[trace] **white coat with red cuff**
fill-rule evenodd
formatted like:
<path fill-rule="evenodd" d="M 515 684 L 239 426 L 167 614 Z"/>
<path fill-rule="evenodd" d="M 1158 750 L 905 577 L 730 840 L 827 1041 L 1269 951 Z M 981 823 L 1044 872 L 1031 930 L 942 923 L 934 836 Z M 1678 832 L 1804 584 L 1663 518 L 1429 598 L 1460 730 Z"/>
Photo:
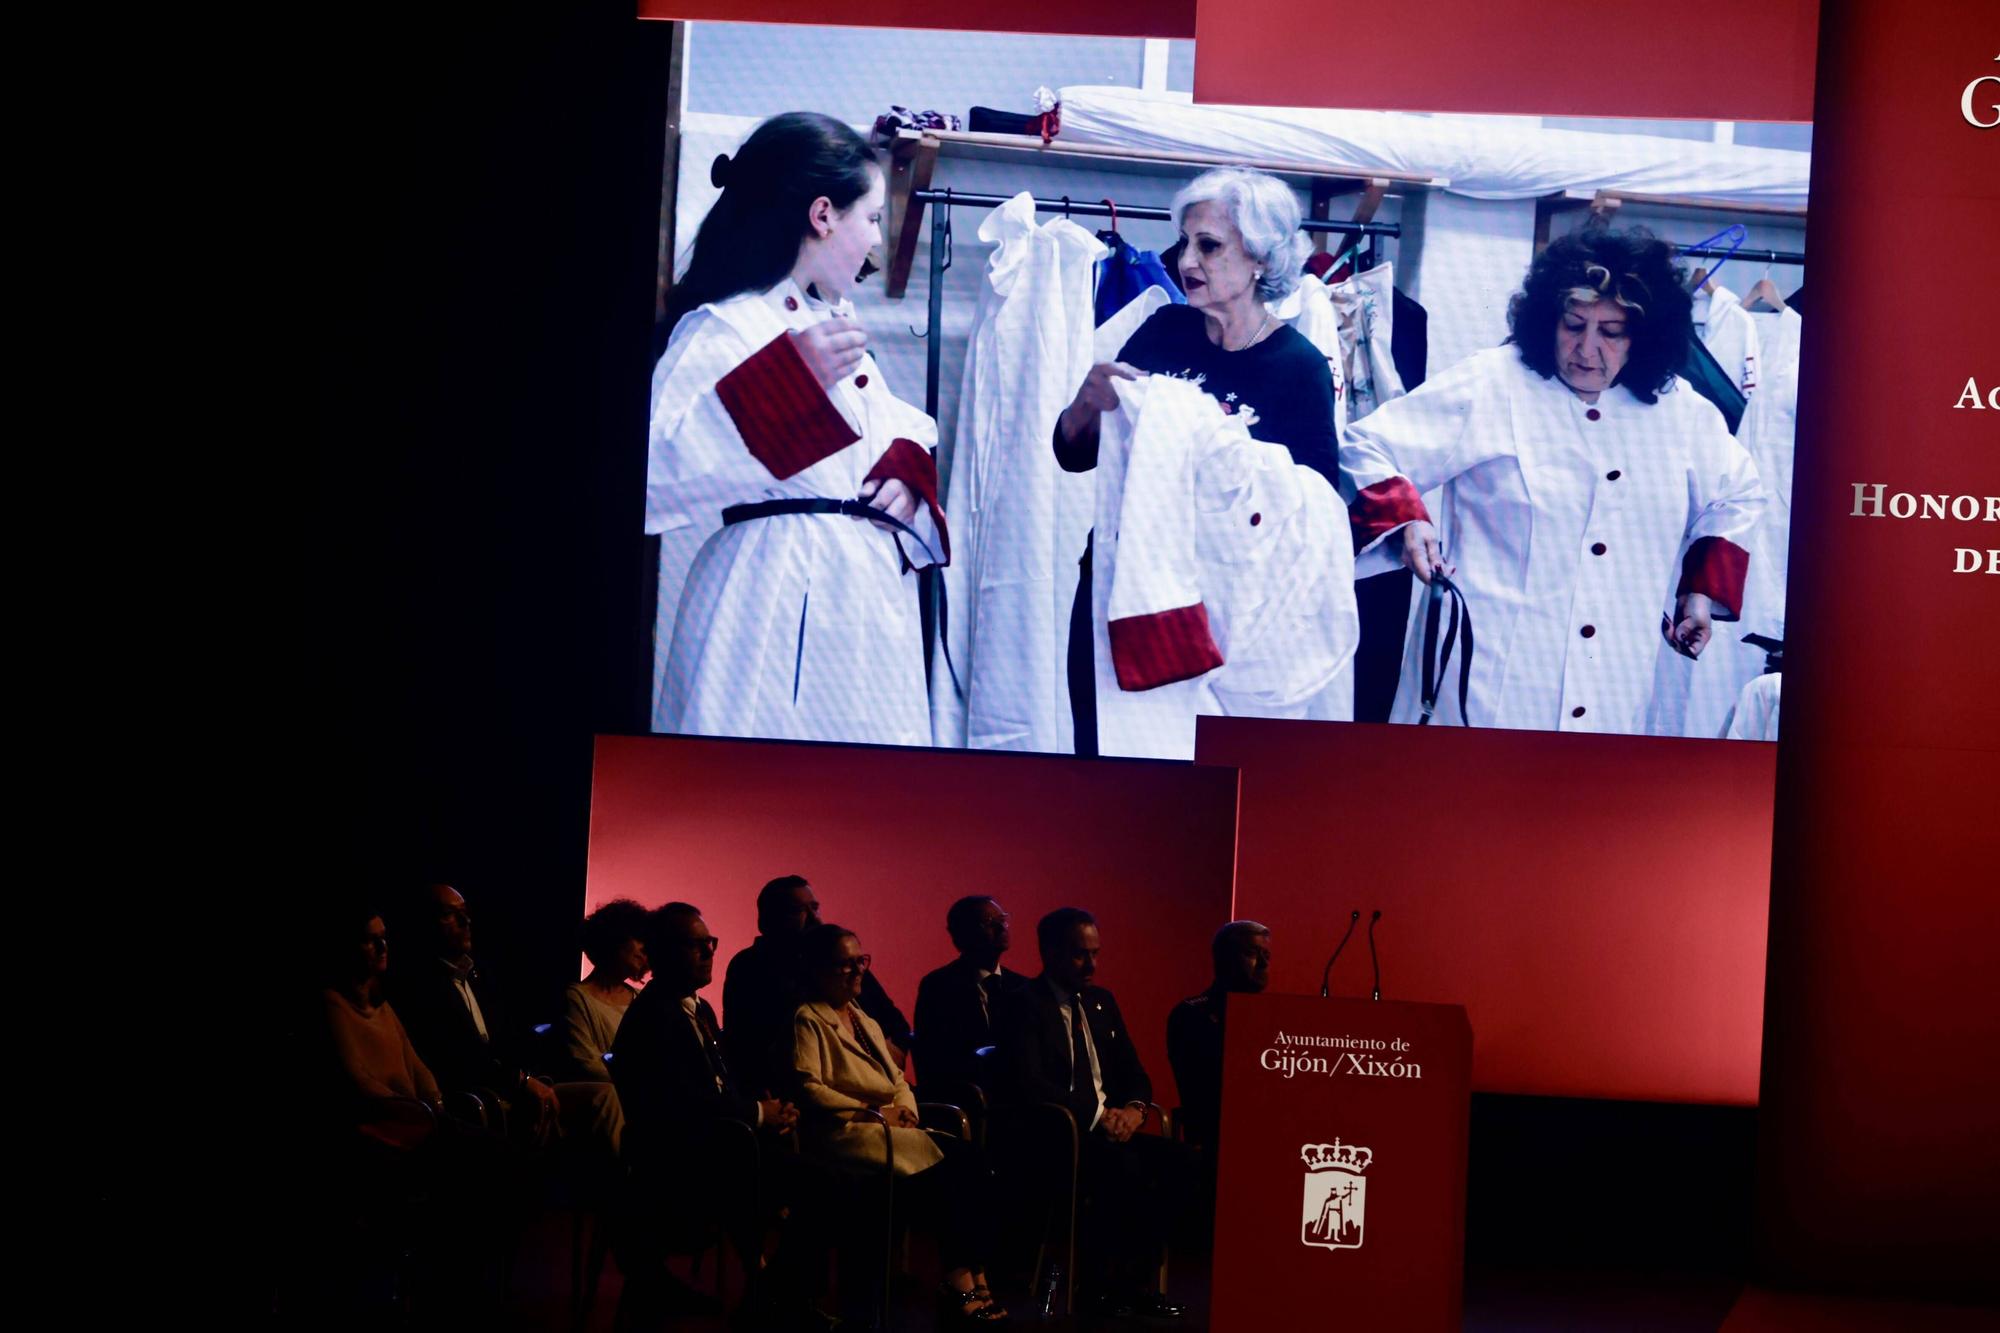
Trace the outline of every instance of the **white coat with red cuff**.
<path fill-rule="evenodd" d="M 916 571 L 949 560 L 949 535 L 937 500 L 934 421 L 890 392 L 872 355 L 830 390 L 820 386 L 790 336 L 836 314 L 788 279 L 773 288 L 701 307 L 683 317 L 654 373 L 645 525 L 648 533 L 708 531 L 674 606 L 663 597 L 656 624 L 653 729 L 666 732 L 923 745 L 932 742 Z M 724 508 L 773 500 L 853 500 L 868 480 L 902 480 L 920 500 L 911 536 L 845 514 L 791 513 L 724 525 Z"/>
<path fill-rule="evenodd" d="M 1318 472 L 1295 463 L 1285 446 L 1252 439 L 1243 416 L 1231 414 L 1194 384 L 1163 375 L 1115 383 L 1121 406 L 1100 418 L 1092 620 L 1100 754 L 1192 760 L 1197 715 L 1301 717 L 1350 661 L 1359 638 L 1345 510 L 1332 486 Z"/>
<path fill-rule="evenodd" d="M 1435 720 L 1450 724 L 1632 734 L 1645 732 L 1663 621 L 1682 591 L 1712 597 L 1716 621 L 1734 621 L 1743 601 L 1750 535 L 1766 502 L 1755 465 L 1712 405 L 1679 379 L 1651 405 L 1615 386 L 1588 405 L 1556 378 L 1543 379 L 1509 346 L 1477 353 L 1349 427 L 1340 456 L 1359 493 L 1350 509 L 1360 577 L 1400 567 L 1403 527 L 1417 519 L 1432 520 L 1441 534 L 1447 568 L 1465 596 L 1477 635 L 1466 717 L 1459 716 L 1454 658 Z M 1415 597 L 1393 721 L 1414 722 L 1420 714 L 1424 598 Z M 1428 515 L 1419 496 L 1441 487 L 1439 513 Z"/>

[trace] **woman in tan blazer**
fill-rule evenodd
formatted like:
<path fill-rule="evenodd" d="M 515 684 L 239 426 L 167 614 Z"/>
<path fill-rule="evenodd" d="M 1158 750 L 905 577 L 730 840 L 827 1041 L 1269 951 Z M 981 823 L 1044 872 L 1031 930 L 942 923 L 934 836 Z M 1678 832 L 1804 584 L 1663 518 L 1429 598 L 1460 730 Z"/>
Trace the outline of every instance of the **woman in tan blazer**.
<path fill-rule="evenodd" d="M 991 1248 L 992 1177 L 975 1148 L 955 1138 L 938 1139 L 919 1126 L 916 1100 L 898 1065 L 891 1061 L 882 1028 L 856 1004 L 870 963 L 853 932 L 829 923 L 808 931 L 800 953 L 807 999 L 795 1013 L 793 1062 L 798 1080 L 801 1144 L 807 1153 L 833 1166 L 859 1171 L 881 1170 L 887 1153 L 896 1184 L 895 1206 L 930 1220 L 937 1234 L 940 1259 L 946 1275 L 939 1297 L 943 1312 L 960 1324 L 988 1324 L 1008 1317 L 988 1288 L 983 1264 Z"/>

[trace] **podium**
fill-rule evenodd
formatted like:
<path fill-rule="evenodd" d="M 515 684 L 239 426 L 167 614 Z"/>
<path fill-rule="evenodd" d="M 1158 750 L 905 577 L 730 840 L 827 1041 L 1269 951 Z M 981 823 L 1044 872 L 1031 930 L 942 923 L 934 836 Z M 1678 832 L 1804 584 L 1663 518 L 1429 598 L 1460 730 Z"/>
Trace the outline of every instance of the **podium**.
<path fill-rule="evenodd" d="M 1210 1328 L 1215 1333 L 1259 1333 L 1288 1328 L 1352 1328 L 1377 1333 L 1455 1333 L 1461 1322 L 1472 1036 L 1462 1006 L 1240 993 L 1228 999 L 1217 1166 L 1218 1182 Z"/>

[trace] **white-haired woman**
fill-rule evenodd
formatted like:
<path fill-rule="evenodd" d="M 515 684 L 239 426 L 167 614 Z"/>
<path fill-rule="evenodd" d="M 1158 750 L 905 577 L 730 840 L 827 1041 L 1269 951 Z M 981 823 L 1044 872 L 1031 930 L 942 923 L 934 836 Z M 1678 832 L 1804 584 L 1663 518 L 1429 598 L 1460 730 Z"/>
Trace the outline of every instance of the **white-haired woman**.
<path fill-rule="evenodd" d="M 1287 446 L 1296 462 L 1320 472 L 1338 489 L 1338 446 L 1332 373 L 1324 356 L 1304 336 L 1272 315 L 1268 307 L 1290 293 L 1299 281 L 1308 246 L 1299 229 L 1302 213 L 1293 190 L 1271 175 L 1229 167 L 1201 174 L 1176 195 L 1169 208 L 1184 242 L 1177 272 L 1188 304 L 1162 306 L 1130 337 L 1115 360 L 1095 365 L 1058 421 L 1055 434 L 1056 456 L 1065 471 L 1084 472 L 1096 466 L 1099 417 L 1119 406 L 1113 382 L 1158 373 L 1193 381 L 1231 413 L 1251 410 L 1251 437 Z M 1091 551 L 1087 547 L 1071 622 L 1068 671 L 1077 754 L 1096 754 L 1095 674 L 1093 665 Z"/>

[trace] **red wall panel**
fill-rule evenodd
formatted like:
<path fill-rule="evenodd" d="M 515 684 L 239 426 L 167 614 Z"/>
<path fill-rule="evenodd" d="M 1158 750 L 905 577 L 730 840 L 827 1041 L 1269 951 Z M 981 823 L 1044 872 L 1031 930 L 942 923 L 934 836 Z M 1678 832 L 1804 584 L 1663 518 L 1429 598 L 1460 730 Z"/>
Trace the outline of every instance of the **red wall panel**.
<path fill-rule="evenodd" d="M 1242 779 L 1236 910 L 1277 930 L 1273 989 L 1316 993 L 1323 964 L 1354 907 L 1365 917 L 1334 975 L 1339 994 L 1367 994 L 1366 913 L 1380 907 L 1385 998 L 1465 1004 L 1474 1030 L 1474 1085 L 1482 1091 L 1743 1104 L 1756 1102 L 1775 747 L 1763 744 L 1203 718 L 1197 744 L 1201 762 L 1237 765 Z"/>
<path fill-rule="evenodd" d="M 1771 1273 L 1800 1281 L 1888 1281 L 1943 1292 L 1990 1268 L 2000 1244 L 2000 1138 L 1993 1133 L 2000 1100 L 2000 987 L 1993 970 L 2000 929 L 2000 690 L 2000 579 L 1952 572 L 1954 547 L 2000 548 L 1996 524 L 1853 517 L 1854 483 L 1884 483 L 1888 492 L 2000 495 L 2000 428 L 1993 410 L 1952 409 L 1969 376 L 1987 390 L 2000 381 L 1993 321 L 2000 294 L 2000 130 L 1976 130 L 1960 113 L 1965 85 L 2000 70 L 1992 4 L 1960 0 L 1909 10 L 1848 0 L 1825 4 L 1813 182 L 1814 306 L 1805 321 L 1793 531 L 1784 741 L 1780 757 L 1762 1118 L 1760 1235 Z M 1849 279 L 1879 267 L 1886 235 L 1925 295 L 1913 305 L 1898 283 Z"/>
<path fill-rule="evenodd" d="M 919 977 L 953 957 L 942 923 L 954 898 L 976 892 L 995 895 L 1012 916 L 1014 945 L 1005 962 L 1030 974 L 1037 972 L 1034 921 L 1059 905 L 1082 905 L 1097 914 L 1104 943 L 1098 979 L 1119 996 L 1162 1105 L 1174 1104 L 1163 1034 L 1170 1006 L 1209 981 L 1207 938 L 1229 916 L 1237 778 L 1231 770 L 1141 761 L 1091 762 L 1040 756 L 733 741 L 683 737 L 603 738 L 597 741 L 590 837 L 587 908 L 622 895 L 650 904 L 692 900 L 724 942 L 710 1001 L 721 1008 L 721 974 L 728 957 L 755 938 L 755 891 L 773 876 L 800 872 L 813 882 L 825 918 L 856 930 L 891 996 L 912 1016 Z"/>

